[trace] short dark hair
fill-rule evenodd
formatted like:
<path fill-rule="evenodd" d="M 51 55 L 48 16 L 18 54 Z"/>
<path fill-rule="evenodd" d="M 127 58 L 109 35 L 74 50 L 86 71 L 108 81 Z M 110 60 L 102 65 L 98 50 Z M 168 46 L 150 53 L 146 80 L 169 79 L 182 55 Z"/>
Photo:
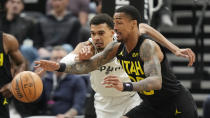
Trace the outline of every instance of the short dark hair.
<path fill-rule="evenodd" d="M 101 24 L 106 23 L 110 29 L 114 29 L 114 25 L 112 17 L 111 17 L 108 15 L 104 13 L 100 13 L 102 14 L 99 14 L 93 17 L 90 22 L 90 26 L 93 25 L 97 25 Z"/>
<path fill-rule="evenodd" d="M 137 10 L 134 6 L 130 5 L 126 5 L 124 6 L 123 6 L 115 10 L 115 14 L 116 13 L 122 12 L 131 17 L 132 20 L 137 20 L 137 22 L 138 24 L 136 25 L 140 24 L 141 20 L 140 22 L 140 11 L 139 13 L 138 8 Z"/>

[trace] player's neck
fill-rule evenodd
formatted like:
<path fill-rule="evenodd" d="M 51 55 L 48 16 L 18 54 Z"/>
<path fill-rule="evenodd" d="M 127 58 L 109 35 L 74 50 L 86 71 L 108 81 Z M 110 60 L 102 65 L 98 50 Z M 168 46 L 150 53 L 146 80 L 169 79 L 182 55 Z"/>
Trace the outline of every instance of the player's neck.
<path fill-rule="evenodd" d="M 136 31 L 134 31 L 134 32 L 130 34 L 126 42 L 125 41 L 125 46 L 128 53 L 129 53 L 134 49 L 137 44 L 139 36 L 140 35 L 138 30 Z"/>

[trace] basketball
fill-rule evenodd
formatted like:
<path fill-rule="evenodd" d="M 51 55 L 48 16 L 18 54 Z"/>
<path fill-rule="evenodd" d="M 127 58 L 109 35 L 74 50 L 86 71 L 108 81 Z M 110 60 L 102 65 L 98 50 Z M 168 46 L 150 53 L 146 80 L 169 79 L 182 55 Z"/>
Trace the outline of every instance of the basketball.
<path fill-rule="evenodd" d="M 42 93 L 43 89 L 43 85 L 42 81 L 39 76 L 35 73 L 30 71 L 24 71 L 17 74 L 12 81 L 11 86 L 11 91 L 14 97 L 18 100 L 22 102 L 27 103 L 33 102 L 39 98 Z"/>

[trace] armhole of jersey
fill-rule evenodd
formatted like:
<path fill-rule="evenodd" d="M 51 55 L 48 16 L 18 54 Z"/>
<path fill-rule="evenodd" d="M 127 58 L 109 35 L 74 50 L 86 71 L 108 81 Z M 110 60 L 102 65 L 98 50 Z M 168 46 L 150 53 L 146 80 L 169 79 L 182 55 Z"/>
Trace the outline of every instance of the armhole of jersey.
<path fill-rule="evenodd" d="M 117 56 L 123 49 L 123 45 L 124 47 L 123 43 L 121 43 L 117 51 Z"/>

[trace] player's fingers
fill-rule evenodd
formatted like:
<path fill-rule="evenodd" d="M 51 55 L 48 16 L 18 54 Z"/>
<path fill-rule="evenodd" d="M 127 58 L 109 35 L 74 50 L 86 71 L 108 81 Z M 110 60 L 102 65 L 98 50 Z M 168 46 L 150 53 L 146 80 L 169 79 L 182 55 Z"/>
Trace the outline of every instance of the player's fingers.
<path fill-rule="evenodd" d="M 110 78 L 117 78 L 117 76 L 111 75 L 107 76 L 103 79 Z"/>
<path fill-rule="evenodd" d="M 186 58 L 190 58 L 189 57 L 188 55 L 181 52 L 181 53 L 178 54 L 178 56 Z"/>
<path fill-rule="evenodd" d="M 106 85 L 105 88 L 113 88 L 115 86 L 111 85 Z"/>
<path fill-rule="evenodd" d="M 190 52 L 190 49 L 188 47 L 187 51 L 189 58 L 189 62 L 188 66 L 191 66 L 193 62 L 193 58 Z"/>
<path fill-rule="evenodd" d="M 34 61 L 35 64 L 41 64 L 41 62 L 39 61 Z"/>
<path fill-rule="evenodd" d="M 104 81 L 117 81 L 115 82 L 119 81 L 118 78 L 114 77 L 106 77 L 105 76 Z"/>
<path fill-rule="evenodd" d="M 195 54 L 190 48 L 190 52 L 193 58 L 193 62 L 195 62 Z"/>
<path fill-rule="evenodd" d="M 103 85 L 108 84 L 112 84 L 112 82 L 110 81 L 103 81 L 102 83 Z"/>
<path fill-rule="evenodd" d="M 105 81 L 101 84 L 105 85 L 103 84 L 113 85 L 117 85 L 119 83 L 115 81 Z"/>

